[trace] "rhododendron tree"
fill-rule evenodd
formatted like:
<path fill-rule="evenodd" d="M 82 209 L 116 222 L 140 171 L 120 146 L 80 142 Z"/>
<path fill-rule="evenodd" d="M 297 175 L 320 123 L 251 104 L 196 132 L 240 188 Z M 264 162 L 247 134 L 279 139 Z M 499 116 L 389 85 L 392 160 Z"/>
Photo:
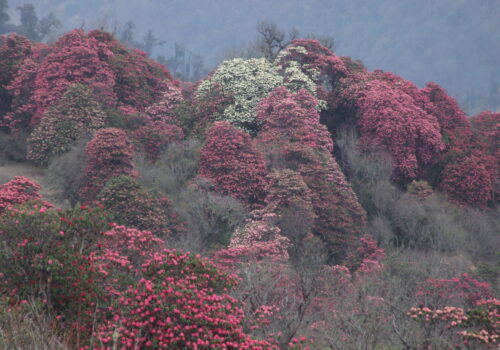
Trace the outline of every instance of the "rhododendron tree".
<path fill-rule="evenodd" d="M 9 93 L 6 89 L 6 86 L 10 84 L 24 60 L 32 54 L 32 43 L 25 37 L 13 33 L 6 36 L 1 36 L 0 39 L 1 43 L 0 50 L 0 127 L 1 125 L 2 117 L 10 108 L 11 97 Z"/>
<path fill-rule="evenodd" d="M 93 132 L 104 126 L 105 115 L 104 111 L 96 101 L 91 90 L 84 85 L 76 84 L 69 87 L 59 101 L 48 109 L 45 113 L 40 123 L 35 129 L 28 140 L 28 159 L 32 160 L 37 163 L 44 165 L 53 157 L 67 152 L 78 139 L 91 137 Z"/>
<path fill-rule="evenodd" d="M 100 232 L 107 229 L 107 221 L 102 211 L 83 207 L 64 211 L 52 209 L 41 203 L 31 203 L 8 209 L 7 215 L 0 216 L 0 240 L 3 248 L 0 253 L 0 294 L 8 299 L 13 306 L 25 303 L 28 300 L 38 302 L 48 312 L 57 317 L 56 322 L 70 331 L 75 346 L 88 341 L 82 337 L 88 338 L 91 332 L 94 313 L 99 302 L 103 301 L 101 291 L 97 283 L 97 270 L 88 254 L 93 244 L 97 244 Z"/>
<path fill-rule="evenodd" d="M 32 80 L 23 79 L 21 80 L 16 77 L 15 81 L 7 88 L 17 93 L 28 85 L 32 85 L 31 93 L 26 101 L 13 111 L 14 115 L 24 111 L 32 113 L 31 127 L 38 125 L 43 112 L 50 106 L 56 103 L 71 84 L 80 83 L 89 86 L 99 101 L 106 105 L 113 105 L 117 99 L 112 89 L 115 83 L 115 75 L 103 60 L 103 57 L 111 55 L 110 51 L 101 43 L 94 39 L 89 37 L 81 30 L 74 30 L 62 37 L 50 47 L 50 52 L 43 56 L 37 57 L 35 68 L 32 64 L 23 65 L 18 73 L 19 77 L 30 75 Z M 29 73 L 34 70 L 34 75 Z"/>
<path fill-rule="evenodd" d="M 129 227 L 133 227 L 144 230 L 149 230 L 158 235 L 164 237 L 169 235 L 167 219 L 167 212 L 162 207 L 162 203 L 157 199 L 155 195 L 139 184 L 137 180 L 129 176 L 122 175 L 110 179 L 99 193 L 96 198 L 113 216 L 116 221 Z"/>
<path fill-rule="evenodd" d="M 171 124 L 176 124 L 179 122 L 175 115 L 175 111 L 178 106 L 184 101 L 181 88 L 177 86 L 172 84 L 167 90 L 163 91 L 159 100 L 159 101 L 153 104 L 146 108 L 146 112 L 149 116 L 152 121 L 164 122 Z"/>
<path fill-rule="evenodd" d="M 360 135 L 360 147 L 380 147 L 388 151 L 392 157 L 394 164 L 394 170 L 393 177 L 395 181 L 405 184 L 423 175 L 427 168 L 438 160 L 440 154 L 444 148 L 440 131 L 440 126 L 436 118 L 418 106 L 410 95 L 386 82 L 379 80 L 367 81 L 358 77 L 350 79 L 339 93 L 340 103 L 354 111 L 358 130 Z"/>
<path fill-rule="evenodd" d="M 272 348 L 271 344 L 265 341 L 255 341 L 244 333 L 241 324 L 243 313 L 239 306 L 238 301 L 226 294 L 235 283 L 234 279 L 219 272 L 215 266 L 197 256 L 172 250 L 164 250 L 155 254 L 142 265 L 142 278 L 123 292 L 112 306 L 114 317 L 99 327 L 95 335 L 100 345 L 97 349 L 110 349 L 117 346 L 122 349 L 147 348 L 169 349 L 176 348 L 209 349 L 255 349 Z"/>
<path fill-rule="evenodd" d="M 492 199 L 492 194 L 495 186 L 491 174 L 489 167 L 492 163 L 490 159 L 481 156 L 469 155 L 459 161 L 461 162 L 447 164 L 442 171 L 441 176 L 440 188 L 444 190 L 452 201 L 473 206 L 484 206 L 488 201 Z"/>
<path fill-rule="evenodd" d="M 39 184 L 25 177 L 20 176 L 16 176 L 15 178 L 8 182 L 0 186 L 0 215 L 7 209 L 15 205 L 27 202 L 32 200 L 36 200 L 41 199 L 39 192 L 40 188 Z"/>
<path fill-rule="evenodd" d="M 103 59 L 107 64 L 115 77 L 114 91 L 120 103 L 132 106 L 142 112 L 147 107 L 161 100 L 163 91 L 168 91 L 170 85 L 178 86 L 178 82 L 174 80 L 166 68 L 158 63 L 148 58 L 145 53 L 139 50 L 128 48 L 113 38 L 111 34 L 95 30 L 88 33 L 88 37 L 96 40 L 103 44 L 112 54 L 104 56 Z"/>
<path fill-rule="evenodd" d="M 476 137 L 484 143 L 489 153 L 496 161 L 496 170 L 491 172 L 495 188 L 495 198 L 499 198 L 500 194 L 500 180 L 499 176 L 500 172 L 500 113 L 494 113 L 490 111 L 485 111 L 471 118 L 471 128 Z"/>
<path fill-rule="evenodd" d="M 487 283 L 478 281 L 465 273 L 461 276 L 449 279 L 429 279 L 416 290 L 416 296 L 420 303 L 419 306 L 410 308 L 407 315 L 420 324 L 423 334 L 422 347 L 430 346 L 431 340 L 438 335 L 445 343 L 454 344 L 457 349 L 463 345 L 467 348 L 482 349 L 494 349 L 498 347 L 499 338 L 500 302 L 492 296 L 491 286 Z"/>
<path fill-rule="evenodd" d="M 262 204 L 265 196 L 266 174 L 267 172 L 264 159 L 254 146 L 253 141 L 248 134 L 243 131 L 237 129 L 227 122 L 216 122 L 207 132 L 206 142 L 201 150 L 200 157 L 200 167 L 199 174 L 214 182 L 216 191 L 222 194 L 233 196 L 241 200 L 248 205 L 253 206 Z"/>
<path fill-rule="evenodd" d="M 262 100 L 258 106 L 256 120 L 260 126 L 260 138 L 267 142 L 271 142 L 275 140 L 284 140 L 294 142 L 299 142 L 310 147 L 317 149 L 322 149 L 329 152 L 333 152 L 333 142 L 331 136 L 326 127 L 319 122 L 320 115 L 316 109 L 317 101 L 311 93 L 303 89 L 295 94 L 291 93 L 284 87 L 279 87 L 270 93 L 268 97 Z"/>
<path fill-rule="evenodd" d="M 184 133 L 182 128 L 176 125 L 160 121 L 154 122 L 147 122 L 147 124 L 137 129 L 132 132 L 132 138 L 137 145 L 138 150 L 144 152 L 147 158 L 153 162 L 158 160 L 161 154 L 167 147 L 171 143 L 180 143 L 184 137 Z"/>
<path fill-rule="evenodd" d="M 342 60 L 327 48 L 321 45 L 319 41 L 315 40 L 298 39 L 292 41 L 292 43 L 279 54 L 276 60 L 278 65 L 285 70 L 289 69 L 294 66 L 296 62 L 304 74 L 305 74 L 318 85 L 329 84 L 332 86 L 341 78 L 345 77 L 348 72 Z"/>
<path fill-rule="evenodd" d="M 244 60 L 238 58 L 228 61 L 224 61 L 207 80 L 203 81 L 199 86 L 197 92 L 198 98 L 202 98 L 212 93 L 214 89 L 220 90 L 225 98 L 230 98 L 233 100 L 216 119 L 228 121 L 238 127 L 248 131 L 256 131 L 255 118 L 255 109 L 260 100 L 266 96 L 269 92 L 283 83 L 282 77 L 278 73 L 276 69 L 264 58 Z"/>
<path fill-rule="evenodd" d="M 132 162 L 133 152 L 133 147 L 126 134 L 123 130 L 113 128 L 99 129 L 92 140 L 87 144 L 85 152 L 87 157 L 86 161 L 87 165 L 82 179 L 83 183 L 81 190 L 81 197 L 87 201 L 93 200 L 98 193 L 109 179 L 116 176 L 125 175 L 131 175 L 133 168 Z"/>
<path fill-rule="evenodd" d="M 360 205 L 355 194 L 338 165 L 330 154 L 325 152 L 318 152 L 306 146 L 296 143 L 292 143 L 284 146 L 282 157 L 287 167 L 299 173 L 312 194 L 312 206 L 316 216 L 312 230 L 326 245 L 329 252 L 331 261 L 339 261 L 343 259 L 348 250 L 354 246 L 356 238 L 360 236 L 366 221 L 366 213 Z"/>
<path fill-rule="evenodd" d="M 468 128 L 469 124 L 465 114 L 459 106 L 456 100 L 449 96 L 443 88 L 437 84 L 429 81 L 424 89 L 421 90 L 428 98 L 434 106 L 434 111 L 433 115 L 437 118 L 443 133 L 450 133 L 455 129 Z"/>

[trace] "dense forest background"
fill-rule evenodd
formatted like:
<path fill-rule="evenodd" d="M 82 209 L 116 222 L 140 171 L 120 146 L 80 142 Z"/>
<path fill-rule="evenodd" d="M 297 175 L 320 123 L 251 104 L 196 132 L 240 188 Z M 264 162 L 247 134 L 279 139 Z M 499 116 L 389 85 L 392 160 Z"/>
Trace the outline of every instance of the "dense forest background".
<path fill-rule="evenodd" d="M 34 5 L 40 18 L 46 17 L 52 12 L 62 24 L 51 38 L 55 38 L 73 28 L 101 28 L 130 38 L 131 30 L 138 42 L 152 34 L 153 43 L 165 43 L 152 48 L 152 57 L 177 58 L 176 64 L 171 60 L 167 65 L 170 70 L 198 80 L 224 59 L 227 54 L 244 48 L 256 35 L 255 26 L 262 20 L 275 23 L 286 31 L 295 28 L 303 34 L 329 35 L 334 37 L 336 54 L 362 60 L 369 69 L 382 69 L 405 77 L 421 87 L 428 81 L 434 81 L 443 86 L 457 100 L 470 116 L 484 109 L 497 110 L 500 106 L 500 65 L 498 61 L 500 54 L 500 32 L 497 27 L 500 20 L 500 0 L 442 0 L 438 1 L 362 0 L 351 1 L 339 0 L 282 1 L 246 0 L 237 1 L 227 0 L 175 0 L 165 1 L 143 0 L 89 0 L 84 2 L 75 0 L 17 0 L 11 3 L 7 11 L 13 23 L 20 23 L 20 12 L 15 8 L 30 3 Z"/>

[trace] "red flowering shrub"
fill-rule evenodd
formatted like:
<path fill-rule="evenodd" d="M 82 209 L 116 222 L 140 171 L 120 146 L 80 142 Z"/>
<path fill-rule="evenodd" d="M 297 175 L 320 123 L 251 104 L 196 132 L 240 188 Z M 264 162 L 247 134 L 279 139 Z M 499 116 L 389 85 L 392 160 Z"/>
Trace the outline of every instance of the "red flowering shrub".
<path fill-rule="evenodd" d="M 261 128 L 260 137 L 266 141 L 283 140 L 301 143 L 315 149 L 323 149 L 329 152 L 333 152 L 333 142 L 330 134 L 324 125 L 320 124 L 319 119 L 319 114 L 316 108 L 318 103 L 314 96 L 304 89 L 295 94 L 291 93 L 284 87 L 278 87 L 270 93 L 268 97 L 263 99 L 258 106 L 256 119 Z"/>
<path fill-rule="evenodd" d="M 32 54 L 32 47 L 33 45 L 30 40 L 21 35 L 14 33 L 5 36 L 4 35 L 0 36 L 1 40 L 0 53 L 0 85 L 5 86 L 9 84 L 24 60 Z"/>
<path fill-rule="evenodd" d="M 169 235 L 167 219 L 167 215 L 160 202 L 153 194 L 139 184 L 136 179 L 123 175 L 109 179 L 96 198 L 113 216 L 116 221 L 129 227 L 134 227 L 143 230 L 149 230 L 158 235 L 164 237 Z"/>
<path fill-rule="evenodd" d="M 469 155 L 455 163 L 450 163 L 445 166 L 441 174 L 441 178 L 440 187 L 447 193 L 451 200 L 464 204 L 484 206 L 492 197 L 494 186 L 490 168 L 491 162 L 488 158 L 483 156 Z"/>
<path fill-rule="evenodd" d="M 3 115 L 10 109 L 11 98 L 10 93 L 6 90 L 6 86 L 10 84 L 13 78 L 22 64 L 24 60 L 32 54 L 32 43 L 25 37 L 13 33 L 6 36 L 0 36 L 0 40 L 1 44 L 0 49 L 0 126 L 2 126 Z"/>
<path fill-rule="evenodd" d="M 136 283 L 130 286 L 119 296 L 111 307 L 114 317 L 99 327 L 98 331 L 95 335 L 101 344 L 97 349 L 110 349 L 116 347 L 123 349 L 148 348 L 170 349 L 175 348 L 210 349 L 256 349 L 271 348 L 270 344 L 264 341 L 255 341 L 243 332 L 241 323 L 243 314 L 237 301 L 226 294 L 235 283 L 234 279 L 219 272 L 215 266 L 197 256 L 172 250 L 165 250 L 156 253 L 142 265 L 142 278 Z"/>
<path fill-rule="evenodd" d="M 274 169 L 268 176 L 268 185 L 266 190 L 267 194 L 265 200 L 266 205 L 265 210 L 266 212 L 278 214 L 287 209 L 292 205 L 299 205 L 302 207 L 306 207 L 311 206 L 313 195 L 311 191 L 300 174 L 296 171 L 289 169 Z"/>
<path fill-rule="evenodd" d="M 0 186 L 0 215 L 6 210 L 14 205 L 23 203 L 34 200 L 42 198 L 38 192 L 40 189 L 40 185 L 33 181 L 27 178 L 20 176 L 16 176 L 14 179 Z"/>
<path fill-rule="evenodd" d="M 451 279 L 429 279 L 417 289 L 416 296 L 420 302 L 419 307 L 412 307 L 407 314 L 420 324 L 426 335 L 424 343 L 437 334 L 452 344 L 457 344 L 455 348 L 460 348 L 460 341 L 468 348 L 481 349 L 496 349 L 500 340 L 499 332 L 500 318 L 500 302 L 492 297 L 491 286 L 487 283 L 476 280 L 465 274 Z"/>
<path fill-rule="evenodd" d="M 12 111 L 7 114 L 3 123 L 11 130 L 31 128 L 37 125 L 46 109 L 56 103 L 70 85 L 78 83 L 88 86 L 100 102 L 107 107 L 113 107 L 118 104 L 131 106 L 140 111 L 160 99 L 162 92 L 167 90 L 170 85 L 178 85 L 163 66 L 147 58 L 143 53 L 128 49 L 105 32 L 95 31 L 86 34 L 81 30 L 73 30 L 51 45 L 34 49 L 32 54 L 23 63 L 7 88 L 8 93 L 12 96 Z"/>
<path fill-rule="evenodd" d="M 164 151 L 169 144 L 174 142 L 179 143 L 184 139 L 184 133 L 182 128 L 176 125 L 160 121 L 155 122 L 149 122 L 145 125 L 133 131 L 132 136 L 140 151 L 144 152 L 148 159 L 152 161 L 157 161 L 162 151 Z"/>
<path fill-rule="evenodd" d="M 96 282 L 98 275 L 92 260 L 88 255 L 90 249 L 99 237 L 99 233 L 108 226 L 102 211 L 83 207 L 65 211 L 55 210 L 39 204 L 27 204 L 8 209 L 8 215 L 0 216 L 0 240 L 3 248 L 0 253 L 0 294 L 9 298 L 11 305 L 23 304 L 29 300 L 39 302 L 47 312 L 51 312 L 72 335 L 76 346 L 80 343 L 81 336 L 89 336 L 91 332 L 93 316 L 98 300 L 101 301 L 101 291 Z"/>
<path fill-rule="evenodd" d="M 135 49 L 129 49 L 112 37 L 112 35 L 101 31 L 94 30 L 88 33 L 89 39 L 98 41 L 110 51 L 111 55 L 106 55 L 102 58 L 107 64 L 115 77 L 114 92 L 121 103 L 132 106 L 140 111 L 160 100 L 163 92 L 168 90 L 171 85 L 178 86 L 178 82 L 174 81 L 167 69 L 158 63 L 146 57 L 145 53 Z"/>
<path fill-rule="evenodd" d="M 343 61 L 327 48 L 323 46 L 316 40 L 297 39 L 292 41 L 290 45 L 278 55 L 277 59 L 278 65 L 284 68 L 289 67 L 291 61 L 297 62 L 302 71 L 312 79 L 319 85 L 327 83 L 332 86 L 341 78 L 347 76 L 348 71 Z"/>
<path fill-rule="evenodd" d="M 345 88 L 338 93 L 342 104 L 355 111 L 357 116 L 357 127 L 360 134 L 360 144 L 361 148 L 377 146 L 387 150 L 391 154 L 394 164 L 394 171 L 393 176 L 394 180 L 400 183 L 407 183 L 422 175 L 428 166 L 436 162 L 444 146 L 441 136 L 439 124 L 435 118 L 417 105 L 414 98 L 403 91 L 386 82 L 379 80 L 367 81 L 356 77 L 345 82 Z"/>
<path fill-rule="evenodd" d="M 373 274 L 373 265 L 377 265 L 382 266 L 381 263 L 385 256 L 385 251 L 379 247 L 377 242 L 371 235 L 365 234 L 359 239 L 360 243 L 356 250 L 350 252 L 346 260 L 346 265 L 353 271 L 363 272 L 365 270 L 370 270 Z"/>
<path fill-rule="evenodd" d="M 315 216 L 313 228 L 313 234 L 321 238 L 326 245 L 332 260 L 338 261 L 343 259 L 348 250 L 354 246 L 356 239 L 360 236 L 366 221 L 366 214 L 359 203 L 355 194 L 338 165 L 330 154 L 317 152 L 306 146 L 295 143 L 285 145 L 282 157 L 287 167 L 299 173 L 312 194 L 312 204 Z"/>
<path fill-rule="evenodd" d="M 174 85 L 170 85 L 167 90 L 162 92 L 161 96 L 159 101 L 146 108 L 146 112 L 149 116 L 152 121 L 156 121 L 163 122 L 170 124 L 178 124 L 178 121 L 175 115 L 175 110 L 184 100 L 181 88 Z"/>
<path fill-rule="evenodd" d="M 92 201 L 108 180 L 113 177 L 132 174 L 133 167 L 132 162 L 133 152 L 133 148 L 124 131 L 113 128 L 108 128 L 104 129 L 99 129 L 92 140 L 87 144 L 85 152 L 87 157 L 87 166 L 83 178 L 83 184 L 81 190 L 81 197 L 88 201 Z"/>
<path fill-rule="evenodd" d="M 16 132 L 30 129 L 29 128 L 32 116 L 36 109 L 32 102 L 32 95 L 35 88 L 35 81 L 38 65 L 37 60 L 29 57 L 23 61 L 23 64 L 16 74 L 12 82 L 6 88 L 9 95 L 12 99 L 10 111 L 3 116 L 2 125 L 12 132 Z"/>
<path fill-rule="evenodd" d="M 241 200 L 248 205 L 253 206 L 262 204 L 265 196 L 266 174 L 266 169 L 264 160 L 262 156 L 256 149 L 250 136 L 243 131 L 237 129 L 227 122 L 217 122 L 208 130 L 205 145 L 201 148 L 200 159 L 200 175 L 214 182 L 216 191 L 222 194 L 233 196 Z"/>
<path fill-rule="evenodd" d="M 115 79 L 113 73 L 102 59 L 112 53 L 106 47 L 94 39 L 87 37 L 82 30 L 74 30 L 59 39 L 59 40 L 49 47 L 49 53 L 36 55 L 33 61 L 27 62 L 21 68 L 15 80 L 8 88 L 18 101 L 13 116 L 25 113 L 31 114 L 30 125 L 32 127 L 38 124 L 42 115 L 46 108 L 56 103 L 71 84 L 79 83 L 88 86 L 105 105 L 113 105 L 116 99 L 113 90 Z M 21 92 L 28 90 L 26 97 L 21 102 Z"/>
<path fill-rule="evenodd" d="M 408 316 L 422 324 L 423 328 L 432 329 L 442 329 L 438 325 L 443 323 L 446 331 L 440 332 L 439 337 L 447 339 L 448 343 L 456 344 L 456 349 L 461 348 L 459 344 L 461 342 L 467 349 L 497 349 L 500 341 L 500 300 L 494 298 L 489 299 L 482 299 L 477 302 L 475 306 L 466 308 L 447 306 L 437 309 L 433 309 L 423 306 L 413 307 L 408 311 Z"/>
<path fill-rule="evenodd" d="M 69 87 L 56 105 L 50 107 L 45 113 L 40 123 L 35 129 L 28 140 L 28 158 L 39 164 L 46 164 L 53 157 L 69 151 L 74 142 L 81 138 L 90 137 L 94 131 L 104 126 L 105 114 L 103 110 L 95 100 L 93 95 L 90 89 L 83 85 L 76 84 Z"/>
<path fill-rule="evenodd" d="M 458 128 L 469 128 L 469 123 L 465 114 L 461 109 L 455 99 L 449 96 L 444 89 L 437 84 L 429 81 L 424 89 L 421 90 L 428 98 L 434 106 L 433 114 L 437 119 L 441 127 L 442 132 L 449 133 Z"/>
<path fill-rule="evenodd" d="M 496 174 L 492 173 L 495 187 L 495 197 L 499 199 L 500 193 L 500 181 L 499 177 L 500 171 L 500 113 L 494 113 L 489 111 L 485 111 L 471 118 L 471 128 L 476 137 L 485 144 L 489 153 L 496 161 Z"/>

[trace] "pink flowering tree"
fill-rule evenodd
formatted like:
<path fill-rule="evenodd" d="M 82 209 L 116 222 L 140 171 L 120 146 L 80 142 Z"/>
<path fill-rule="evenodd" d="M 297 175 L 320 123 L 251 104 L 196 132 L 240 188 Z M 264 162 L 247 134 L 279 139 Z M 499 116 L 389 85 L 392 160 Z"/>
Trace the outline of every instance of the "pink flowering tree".
<path fill-rule="evenodd" d="M 471 118 L 471 127 L 474 134 L 485 144 L 489 154 L 491 156 L 495 159 L 496 165 L 496 171 L 491 173 L 493 175 L 493 179 L 495 190 L 494 194 L 497 201 L 500 195 L 500 182 L 499 178 L 500 170 L 500 113 L 496 113 L 489 111 L 485 111 Z"/>
<path fill-rule="evenodd" d="M 279 54 L 277 58 L 277 64 L 283 69 L 289 68 L 292 62 L 297 62 L 301 70 L 319 85 L 328 84 L 333 87 L 338 80 L 346 76 L 348 71 L 343 61 L 327 48 L 321 45 L 317 40 L 298 39 L 292 41 L 292 43 Z"/>
<path fill-rule="evenodd" d="M 81 197 L 87 201 L 92 201 L 103 187 L 107 181 L 113 177 L 123 175 L 131 175 L 133 168 L 132 162 L 133 152 L 133 147 L 126 134 L 123 130 L 113 128 L 99 129 L 92 140 L 87 144 L 85 152 L 87 157 L 87 165 L 83 177 L 83 184 L 81 190 Z"/>
<path fill-rule="evenodd" d="M 333 152 L 333 142 L 330 134 L 324 125 L 319 122 L 320 117 L 317 108 L 318 102 L 313 95 L 304 89 L 295 94 L 291 93 L 284 87 L 278 87 L 269 94 L 269 96 L 263 99 L 258 106 L 256 119 L 260 127 L 260 138 L 267 142 L 272 142 L 277 140 L 284 141 L 299 142 L 312 148 L 317 149 L 321 149 L 329 152 Z"/>
<path fill-rule="evenodd" d="M 344 108 L 355 113 L 357 129 L 360 135 L 360 148 L 374 147 L 385 149 L 392 157 L 394 164 L 393 178 L 396 182 L 404 184 L 408 183 L 424 174 L 428 167 L 437 161 L 444 147 L 440 131 L 440 126 L 436 118 L 418 106 L 413 98 L 402 90 L 394 87 L 389 83 L 379 80 L 367 80 L 361 75 L 345 81 L 345 85 L 338 95 Z"/>
<path fill-rule="evenodd" d="M 236 128 L 226 122 L 216 122 L 207 132 L 206 142 L 201 150 L 200 157 L 200 167 L 199 174 L 204 177 L 212 181 L 215 185 L 215 190 L 221 194 L 233 196 L 250 206 L 257 206 L 262 204 L 265 196 L 266 174 L 267 172 L 263 156 L 258 151 L 254 145 L 253 141 L 247 133 Z"/>
<path fill-rule="evenodd" d="M 411 307 L 407 315 L 418 323 L 422 341 L 421 348 L 429 348 L 436 338 L 440 340 L 440 345 L 453 344 L 457 349 L 463 346 L 468 349 L 496 349 L 500 340 L 499 332 L 500 308 L 500 301 L 492 297 L 492 292 L 489 284 L 472 278 L 467 274 L 449 279 L 429 279 L 417 289 L 416 296 L 420 302 L 419 306 Z"/>
<path fill-rule="evenodd" d="M 59 101 L 45 112 L 40 123 L 34 130 L 28 140 L 28 158 L 38 164 L 45 165 L 53 157 L 67 152 L 76 141 L 82 138 L 88 138 L 98 129 L 104 127 L 105 117 L 105 112 L 95 100 L 94 96 L 91 90 L 84 85 L 76 84 L 69 87 Z"/>
<path fill-rule="evenodd" d="M 182 128 L 176 125 L 160 121 L 153 122 L 147 121 L 146 125 L 140 127 L 132 132 L 132 138 L 138 151 L 144 153 L 148 159 L 154 162 L 157 161 L 161 154 L 167 147 L 171 143 L 180 143 L 184 137 L 184 132 Z"/>
<path fill-rule="evenodd" d="M 112 54 L 103 56 L 103 60 L 107 65 L 115 78 L 115 83 L 112 90 L 121 104 L 127 105 L 131 106 L 140 111 L 144 111 L 145 108 L 161 100 L 163 92 L 168 90 L 171 85 L 177 86 L 179 83 L 174 80 L 166 68 L 158 63 L 148 58 L 144 52 L 136 49 L 129 49 L 112 37 L 111 34 L 96 30 L 88 32 L 89 39 L 95 40 L 103 45 Z"/>
<path fill-rule="evenodd" d="M 0 215 L 6 210 L 11 207 L 15 205 L 27 202 L 32 200 L 36 200 L 41 199 L 39 192 L 40 188 L 39 184 L 25 177 L 20 176 L 16 176 L 14 179 L 0 186 Z"/>
<path fill-rule="evenodd" d="M 356 196 L 337 163 L 329 153 L 323 152 L 317 152 L 306 146 L 296 143 L 285 144 L 282 153 L 282 158 L 285 167 L 298 172 L 311 192 L 311 202 L 315 216 L 312 233 L 325 243 L 330 256 L 330 261 L 343 261 L 348 250 L 354 247 L 357 239 L 361 234 L 366 221 L 366 214 L 358 201 Z"/>
<path fill-rule="evenodd" d="M 13 112 L 13 116 L 25 113 L 31 113 L 30 127 L 37 126 L 45 110 L 56 103 L 71 84 L 80 83 L 89 87 L 104 105 L 110 106 L 115 103 L 116 97 L 113 91 L 115 80 L 114 74 L 102 59 L 112 54 L 105 46 L 94 39 L 87 37 L 82 30 L 74 30 L 62 37 L 49 47 L 49 53 L 36 55 L 35 60 L 25 63 L 8 89 L 13 92 L 14 98 L 20 99 L 20 94 L 28 88 L 29 92 L 24 101 L 20 101 Z"/>
<path fill-rule="evenodd" d="M 32 48 L 33 44 L 25 37 L 13 33 L 9 35 L 0 37 L 1 44 L 0 49 L 0 126 L 2 126 L 2 120 L 4 115 L 9 111 L 12 97 L 10 93 L 5 89 L 12 81 L 17 72 L 23 63 L 24 60 L 32 54 Z"/>

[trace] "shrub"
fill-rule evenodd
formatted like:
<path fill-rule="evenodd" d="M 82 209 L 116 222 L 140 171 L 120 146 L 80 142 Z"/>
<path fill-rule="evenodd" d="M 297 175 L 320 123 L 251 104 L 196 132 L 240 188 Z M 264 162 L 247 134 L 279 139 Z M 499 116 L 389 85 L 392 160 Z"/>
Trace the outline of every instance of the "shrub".
<path fill-rule="evenodd" d="M 330 261 L 340 261 L 344 258 L 347 251 L 352 248 L 356 239 L 361 233 L 366 222 L 366 213 L 360 205 L 355 194 L 338 165 L 330 154 L 316 151 L 306 146 L 296 143 L 291 143 L 284 146 L 283 157 L 286 167 L 300 173 L 305 183 L 312 193 L 312 202 L 315 218 L 312 232 L 322 240 L 326 245 L 330 255 Z"/>
<path fill-rule="evenodd" d="M 48 54 L 34 56 L 34 60 L 24 62 L 12 84 L 8 87 L 17 103 L 13 112 L 14 119 L 18 119 L 21 114 L 28 114 L 30 128 L 38 125 L 43 114 L 47 108 L 57 103 L 69 86 L 78 83 L 88 86 L 100 102 L 106 106 L 113 105 L 117 99 L 112 89 L 115 84 L 115 76 L 106 63 L 101 59 L 112 54 L 103 44 L 92 38 L 85 35 L 82 30 L 73 30 L 62 37 L 48 48 Z M 26 90 L 30 91 L 23 99 L 23 94 L 26 94 Z"/>
<path fill-rule="evenodd" d="M 297 63 L 303 73 L 305 74 L 318 85 L 329 84 L 332 86 L 341 78 L 345 77 L 348 71 L 341 59 L 334 54 L 327 48 L 321 45 L 319 41 L 315 40 L 302 39 L 292 40 L 292 43 L 279 54 L 276 60 L 279 66 L 286 70 L 294 66 L 294 63 Z"/>
<path fill-rule="evenodd" d="M 158 63 L 148 58 L 144 52 L 136 49 L 129 49 L 113 38 L 111 34 L 96 30 L 88 32 L 89 40 L 96 40 L 108 50 L 112 54 L 103 56 L 103 59 L 113 73 L 115 78 L 115 83 L 112 90 L 116 95 L 119 102 L 125 105 L 131 106 L 139 111 L 144 111 L 145 108 L 160 100 L 163 92 L 168 91 L 170 86 L 177 86 L 178 82 L 174 80 L 166 68 Z"/>
<path fill-rule="evenodd" d="M 217 122 L 208 130 L 206 141 L 200 152 L 200 175 L 214 182 L 216 191 L 224 195 L 229 195 L 239 199 L 249 206 L 256 206 L 261 205 L 265 197 L 266 173 L 266 169 L 264 159 L 255 147 L 252 140 L 248 134 L 234 127 L 226 122 Z"/>
<path fill-rule="evenodd" d="M 133 148 L 124 131 L 113 128 L 106 128 L 98 131 L 93 138 L 87 145 L 85 150 L 86 156 L 86 165 L 81 192 L 81 196 L 85 201 L 92 201 L 108 180 L 113 177 L 121 175 L 131 175 L 133 167 L 132 163 L 133 153 Z"/>
<path fill-rule="evenodd" d="M 260 349 L 272 346 L 267 342 L 253 340 L 243 332 L 241 323 L 243 314 L 236 300 L 225 293 L 236 283 L 233 279 L 221 273 L 210 263 L 190 254 L 169 250 L 165 250 L 155 254 L 143 264 L 142 271 L 143 278 L 126 289 L 113 306 L 114 318 L 99 327 L 96 337 L 101 344 L 97 349 L 107 349 L 111 347 L 118 347 L 126 349 L 158 347 L 163 348 L 187 348 L 210 349 L 216 348 L 239 349 Z"/>
<path fill-rule="evenodd" d="M 295 94 L 291 93 L 284 87 L 278 87 L 270 93 L 268 97 L 264 98 L 258 105 L 256 119 L 261 129 L 259 135 L 262 140 L 268 142 L 285 141 L 298 142 L 316 149 L 322 149 L 329 152 L 333 152 L 333 143 L 332 138 L 326 127 L 319 122 L 320 117 L 316 107 L 318 103 L 314 96 L 305 90 L 301 90 Z"/>
<path fill-rule="evenodd" d="M 148 159 L 154 162 L 157 161 L 161 154 L 167 147 L 170 143 L 180 143 L 184 137 L 184 133 L 181 127 L 172 124 L 168 124 L 164 122 L 151 122 L 133 131 L 132 136 L 134 140 L 138 145 L 139 150 L 145 153 Z"/>
<path fill-rule="evenodd" d="M 12 97 L 10 92 L 5 88 L 10 84 L 24 60 L 32 54 L 32 48 L 33 44 L 26 38 L 20 35 L 12 33 L 7 36 L 2 36 L 0 39 L 1 43 L 0 48 L 0 121 L 0 127 L 3 127 L 3 116 L 10 110 Z"/>
<path fill-rule="evenodd" d="M 77 208 L 67 211 L 58 211 L 39 204 L 26 205 L 8 210 L 8 214 L 0 217 L 1 240 L 3 248 L 0 254 L 0 276 L 1 282 L 0 293 L 9 298 L 11 305 L 17 305 L 32 301 L 40 303 L 45 311 L 61 320 L 75 335 L 74 340 L 77 345 L 81 335 L 89 335 L 92 327 L 93 314 L 96 308 L 96 304 L 101 298 L 100 289 L 96 283 L 97 272 L 88 254 L 91 247 L 96 244 L 100 233 L 106 229 L 107 221 L 102 212 L 88 208 Z"/>
<path fill-rule="evenodd" d="M 104 126 L 105 115 L 103 110 L 95 100 L 93 95 L 90 89 L 80 84 L 76 84 L 69 87 L 57 104 L 49 108 L 42 118 L 41 122 L 35 129 L 28 140 L 28 159 L 32 160 L 37 163 L 45 165 L 53 157 L 67 152 L 75 141 L 82 138 L 90 137 L 94 131 Z"/>
<path fill-rule="evenodd" d="M 96 198 L 113 216 L 118 223 L 143 230 L 149 230 L 158 235 L 164 237 L 169 236 L 166 208 L 162 209 L 162 205 L 155 195 L 139 184 L 137 180 L 128 176 L 122 175 L 123 176 L 114 177 L 107 181 L 105 185 L 99 193 Z"/>
<path fill-rule="evenodd" d="M 12 207 L 12 206 L 34 200 L 40 199 L 41 197 L 38 191 L 40 190 L 40 185 L 33 181 L 27 178 L 20 176 L 16 176 L 15 178 L 8 182 L 4 184 L 0 185 L 0 215 L 6 210 Z"/>
<path fill-rule="evenodd" d="M 400 184 L 406 184 L 423 175 L 430 166 L 437 162 L 444 147 L 437 119 L 426 111 L 419 107 L 414 98 L 398 88 L 383 80 L 367 80 L 366 74 L 343 81 L 344 86 L 339 93 L 341 104 L 355 111 L 357 127 L 360 137 L 359 143 L 361 148 L 380 148 L 386 150 L 391 155 L 393 162 L 393 179 Z"/>

